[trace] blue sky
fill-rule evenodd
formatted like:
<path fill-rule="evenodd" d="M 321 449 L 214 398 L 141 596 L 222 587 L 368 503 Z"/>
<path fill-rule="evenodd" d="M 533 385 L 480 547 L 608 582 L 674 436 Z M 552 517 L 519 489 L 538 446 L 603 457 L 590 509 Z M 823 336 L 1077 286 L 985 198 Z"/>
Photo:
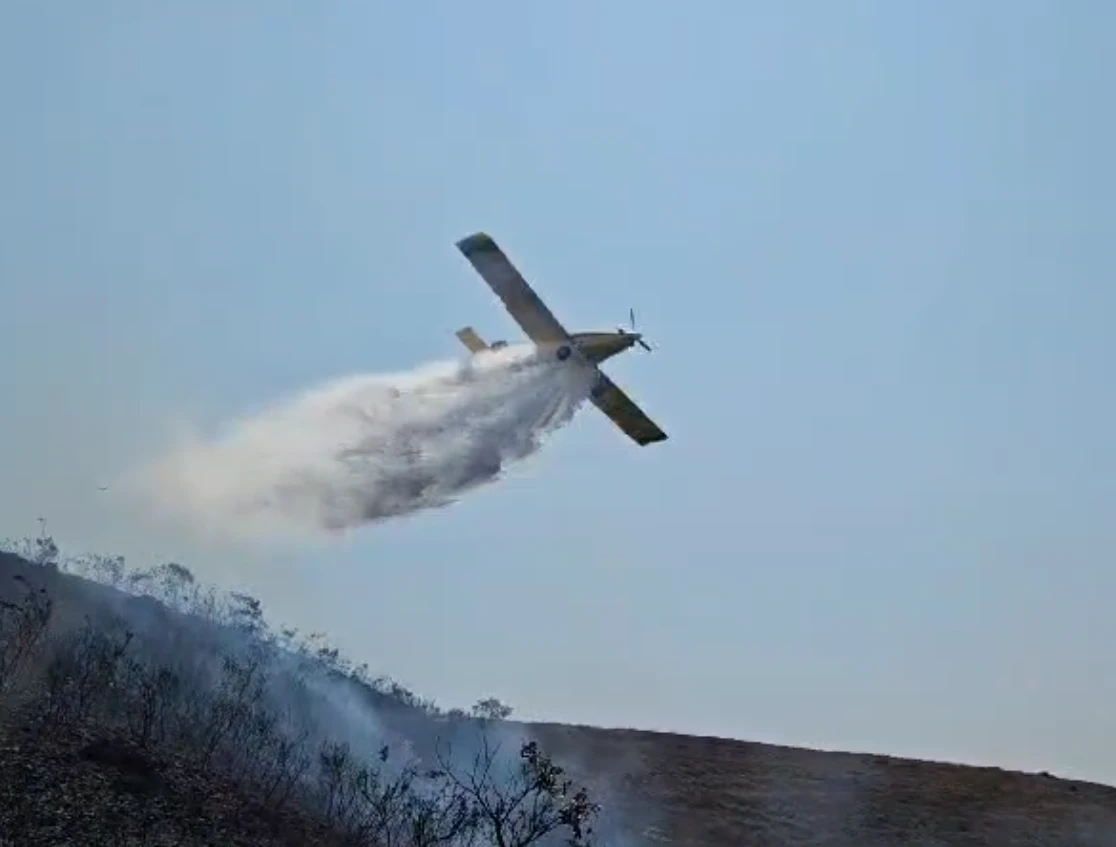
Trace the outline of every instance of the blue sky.
<path fill-rule="evenodd" d="M 126 553 L 138 562 L 178 559 L 210 579 L 250 586 L 281 620 L 328 632 L 352 655 L 449 705 L 496 693 L 526 717 L 637 726 L 1042 769 L 1116 782 L 1116 531 L 1114 197 L 1116 7 L 1099 2 L 865 3 L 528 4 L 56 3 L 21 1 L 0 9 L 0 341 L 0 535 L 33 534 L 38 514 L 70 549 Z M 516 328 L 452 244 L 475 229 L 491 231 L 570 328 L 613 328 L 633 306 L 657 353 L 620 356 L 606 368 L 672 436 L 665 445 L 636 449 L 600 415 L 585 413 L 510 478 L 447 509 L 361 533 L 333 547 L 276 553 L 211 548 L 146 521 L 97 495 L 96 486 L 157 448 L 176 416 L 209 422 L 247 412 L 316 380 L 354 371 L 396 370 L 461 354 L 452 331 L 469 322 L 488 338 L 516 337 Z"/>

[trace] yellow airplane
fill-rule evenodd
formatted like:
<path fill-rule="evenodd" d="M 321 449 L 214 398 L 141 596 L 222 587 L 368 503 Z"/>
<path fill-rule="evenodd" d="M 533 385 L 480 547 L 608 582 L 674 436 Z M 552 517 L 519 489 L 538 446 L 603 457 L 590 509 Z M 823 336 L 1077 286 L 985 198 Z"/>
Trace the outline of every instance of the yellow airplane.
<path fill-rule="evenodd" d="M 668 436 L 616 385 L 598 367 L 601 362 L 638 344 L 645 350 L 650 350 L 641 333 L 634 332 L 634 310 L 630 315 L 633 331 L 629 332 L 619 327 L 616 332 L 567 332 L 510 261 L 503 251 L 488 234 L 478 232 L 458 241 L 456 246 L 500 299 L 511 315 L 539 350 L 552 354 L 561 362 L 573 356 L 596 371 L 596 381 L 590 395 L 592 402 L 626 434 L 641 446 L 665 440 Z M 487 345 L 470 325 L 455 334 L 473 354 L 506 346 L 505 340 Z"/>

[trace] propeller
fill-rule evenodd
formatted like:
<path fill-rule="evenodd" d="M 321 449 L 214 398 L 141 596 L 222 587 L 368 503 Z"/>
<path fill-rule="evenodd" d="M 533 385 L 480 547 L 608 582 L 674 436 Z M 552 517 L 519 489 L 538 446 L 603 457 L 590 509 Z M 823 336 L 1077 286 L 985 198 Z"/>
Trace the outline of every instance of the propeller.
<path fill-rule="evenodd" d="M 634 308 L 630 308 L 629 313 L 630 324 L 632 333 L 635 333 L 636 328 Z M 644 349 L 649 352 L 653 349 L 640 337 L 636 337 L 636 342 Z M 619 334 L 628 334 L 624 328 L 618 327 Z"/>

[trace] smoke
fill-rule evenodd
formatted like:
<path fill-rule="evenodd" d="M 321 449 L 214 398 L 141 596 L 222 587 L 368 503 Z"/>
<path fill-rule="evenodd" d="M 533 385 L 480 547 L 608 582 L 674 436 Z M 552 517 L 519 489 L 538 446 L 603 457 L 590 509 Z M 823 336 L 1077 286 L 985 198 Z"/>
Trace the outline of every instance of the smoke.
<path fill-rule="evenodd" d="M 381 685 L 320 641 L 284 627 L 273 628 L 255 599 L 198 583 L 190 570 L 175 563 L 144 570 L 129 569 L 120 557 L 60 555 L 54 568 L 45 568 L 0 550 L 0 601 L 19 599 L 7 577 L 16 575 L 30 585 L 45 587 L 52 601 L 46 650 L 36 665 L 40 683 L 25 679 L 18 697 L 41 690 L 50 661 L 74 653 L 86 623 L 101 637 L 118 644 L 129 634 L 124 664 L 86 666 L 87 684 L 99 674 L 121 671 L 113 687 L 89 686 L 89 716 L 100 720 L 100 728 L 123 725 L 134 731 L 123 697 L 140 697 L 144 710 L 158 706 L 160 718 L 152 742 L 169 746 L 180 759 L 198 739 L 224 739 L 226 757 L 266 758 L 280 748 L 254 737 L 260 748 L 242 745 L 246 737 L 229 730 L 235 720 L 264 718 L 253 727 L 270 725 L 290 747 L 285 762 L 310 757 L 295 779 L 313 793 L 325 770 L 319 754 L 332 744 L 346 745 L 356 766 L 371 764 L 371 755 L 386 745 L 391 758 L 375 764 L 378 779 L 392 781 L 407 767 L 436 766 L 441 752 L 460 773 L 469 773 L 486 743 L 500 747 L 500 769 L 515 764 L 520 746 L 532 737 L 525 727 L 501 721 L 489 722 L 455 719 L 402 687 Z M 9 714 L 17 689 L 10 685 L 0 692 L 0 711 Z M 168 688 L 153 687 L 165 672 L 179 682 Z M 412 788 L 428 797 L 435 786 L 418 782 Z M 226 709 L 229 702 L 253 708 L 248 712 Z"/>
<path fill-rule="evenodd" d="M 338 532 L 450 503 L 470 489 L 497 479 L 511 463 L 524 459 L 539 449 L 546 436 L 569 421 L 592 387 L 593 370 L 570 362 L 561 363 L 527 345 L 482 353 L 462 362 L 437 363 L 406 373 L 349 376 L 314 387 L 260 413 L 231 423 L 212 439 L 189 436 L 131 478 L 148 503 L 207 532 L 243 534 L 281 531 Z"/>

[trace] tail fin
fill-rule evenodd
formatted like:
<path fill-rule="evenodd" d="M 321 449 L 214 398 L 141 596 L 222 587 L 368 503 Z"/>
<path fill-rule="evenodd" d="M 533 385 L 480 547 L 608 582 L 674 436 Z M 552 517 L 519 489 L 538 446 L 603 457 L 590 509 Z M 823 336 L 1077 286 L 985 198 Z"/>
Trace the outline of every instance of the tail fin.
<path fill-rule="evenodd" d="M 489 349 L 487 345 L 474 330 L 470 325 L 457 331 L 456 335 L 463 344 L 473 353 L 477 353 Z"/>

